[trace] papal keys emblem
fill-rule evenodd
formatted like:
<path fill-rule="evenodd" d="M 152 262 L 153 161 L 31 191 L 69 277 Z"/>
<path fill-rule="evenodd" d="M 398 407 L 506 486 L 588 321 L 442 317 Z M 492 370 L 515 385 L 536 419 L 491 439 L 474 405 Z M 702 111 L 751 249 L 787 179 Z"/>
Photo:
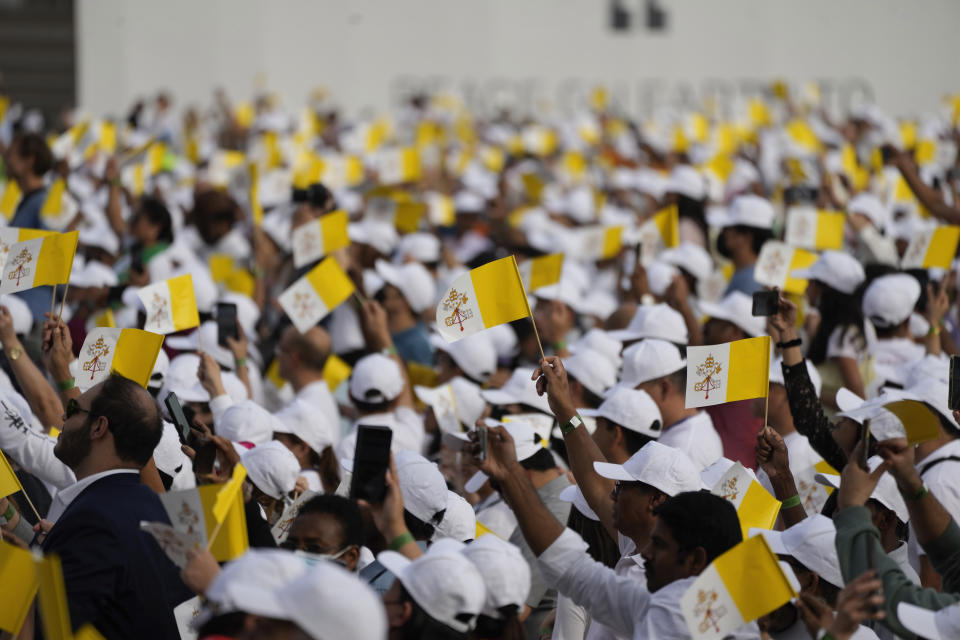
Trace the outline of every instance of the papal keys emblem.
<path fill-rule="evenodd" d="M 24 247 L 19 254 L 13 259 L 13 264 L 16 265 L 16 269 L 12 270 L 8 275 L 8 279 L 16 281 L 16 285 L 19 286 L 22 279 L 30 274 L 30 270 L 28 267 L 33 258 L 32 254 Z"/>
<path fill-rule="evenodd" d="M 473 310 L 468 308 L 464 309 L 461 307 L 469 301 L 468 296 L 452 288 L 447 297 L 443 300 L 442 305 L 444 312 L 451 312 L 448 316 L 444 317 L 444 322 L 447 327 L 451 327 L 458 324 L 461 332 L 464 331 L 463 322 L 473 317 Z"/>
<path fill-rule="evenodd" d="M 705 361 L 697 366 L 696 372 L 698 377 L 703 379 L 694 384 L 694 390 L 697 392 L 705 392 L 705 399 L 709 399 L 709 391 L 721 388 L 721 383 L 719 376 L 722 369 L 722 363 L 714 359 L 710 353 Z"/>
<path fill-rule="evenodd" d="M 90 373 L 90 380 L 93 380 L 96 375 L 104 370 L 106 358 L 109 354 L 111 348 L 105 342 L 101 335 L 96 341 L 87 348 L 87 354 L 91 359 L 84 362 L 82 366 L 82 371 Z"/>
<path fill-rule="evenodd" d="M 716 632 L 720 630 L 717 622 L 725 616 L 727 612 L 725 606 L 717 604 L 718 594 L 713 590 L 699 590 L 697 596 L 697 602 L 694 609 L 694 614 L 700 621 L 698 625 L 698 629 L 702 634 L 712 629 Z"/>

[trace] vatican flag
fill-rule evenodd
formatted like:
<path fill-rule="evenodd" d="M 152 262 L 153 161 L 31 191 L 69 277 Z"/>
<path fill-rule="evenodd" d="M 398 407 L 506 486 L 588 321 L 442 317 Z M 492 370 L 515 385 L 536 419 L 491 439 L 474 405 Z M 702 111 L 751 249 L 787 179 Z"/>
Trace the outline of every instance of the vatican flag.
<path fill-rule="evenodd" d="M 596 261 L 609 259 L 617 256 L 623 245 L 623 234 L 624 228 L 620 226 L 595 226 L 582 228 L 578 232 L 581 242 L 581 255 L 587 259 Z"/>
<path fill-rule="evenodd" d="M 791 277 L 791 273 L 811 266 L 818 258 L 817 254 L 806 250 L 792 247 L 784 243 L 776 241 L 767 241 L 761 249 L 754 271 L 754 278 L 757 282 L 770 286 L 778 287 L 787 292 L 801 294 L 805 292 L 808 280 Z"/>
<path fill-rule="evenodd" d="M 843 236 L 846 217 L 844 213 L 835 211 L 819 210 L 811 206 L 796 206 L 789 209 L 786 215 L 786 226 L 784 240 L 789 245 L 806 249 L 817 250 L 841 250 L 843 245 Z"/>
<path fill-rule="evenodd" d="M 736 509 L 744 538 L 746 538 L 751 528 L 769 529 L 773 527 L 780 510 L 781 503 L 764 488 L 746 469 L 741 463 L 737 462 L 725 473 L 711 490 L 713 494 L 724 498 L 732 503 Z"/>
<path fill-rule="evenodd" d="M 456 278 L 437 307 L 436 316 L 438 331 L 446 341 L 452 342 L 500 324 L 530 316 L 530 310 L 515 258 L 510 256 L 486 264 Z"/>
<path fill-rule="evenodd" d="M 692 346 L 687 348 L 687 375 L 686 408 L 707 406 L 767 396 L 769 383 L 769 367 L 771 348 L 770 336 L 762 336 L 711 346 Z"/>
<path fill-rule="evenodd" d="M 336 307 L 353 294 L 355 287 L 350 279 L 333 257 L 328 257 L 296 281 L 277 298 L 281 306 L 301 333 L 306 332 Z"/>
<path fill-rule="evenodd" d="M 0 294 L 11 293 L 26 290 L 38 286 L 66 284 L 69 280 L 78 241 L 78 232 L 74 231 L 66 234 L 55 233 L 18 242 L 10 246 L 7 259 L 4 265 L 0 285 Z"/>
<path fill-rule="evenodd" d="M 526 292 L 532 292 L 540 288 L 555 284 L 560 281 L 565 254 L 559 253 L 533 258 L 525 261 L 518 267 Z"/>
<path fill-rule="evenodd" d="M 0 213 L 8 222 L 13 219 L 17 207 L 22 197 L 22 193 L 17 182 L 9 178 L 0 190 Z"/>
<path fill-rule="evenodd" d="M 377 155 L 377 164 L 379 183 L 385 185 L 415 182 L 421 178 L 421 167 L 419 155 L 416 147 L 406 147 L 383 150 Z"/>
<path fill-rule="evenodd" d="M 292 242 L 294 261 L 294 267 L 299 268 L 311 263 L 332 252 L 349 245 L 350 241 L 347 232 L 348 216 L 346 212 L 341 210 L 323 216 L 297 228 L 293 231 Z"/>
<path fill-rule="evenodd" d="M 903 269 L 924 268 L 938 268 L 949 270 L 955 257 L 960 236 L 960 226 L 951 226 L 929 228 L 913 235 L 903 258 L 901 265 Z"/>
<path fill-rule="evenodd" d="M 157 334 L 167 334 L 195 327 L 200 324 L 192 280 L 190 273 L 141 288 L 137 293 L 146 311 L 146 321 L 144 329 Z"/>
<path fill-rule="evenodd" d="M 80 372 L 77 378 L 77 386 L 82 389 L 89 388 L 108 378 L 112 372 L 132 380 L 146 388 L 151 376 L 156 359 L 165 338 L 161 335 L 137 329 L 103 328 L 95 328 L 87 334 L 79 355 Z"/>
<path fill-rule="evenodd" d="M 53 234 L 56 232 L 37 229 L 20 228 L 11 227 L 0 228 L 0 272 L 6 262 L 9 252 L 11 246 L 17 243 Z"/>
<path fill-rule="evenodd" d="M 452 199 L 448 196 L 438 192 L 429 192 L 425 194 L 425 200 L 428 210 L 428 217 L 430 224 L 437 226 L 447 227 L 455 225 L 455 210 Z"/>
<path fill-rule="evenodd" d="M 745 624 L 769 613 L 796 597 L 799 586 L 787 565 L 782 565 L 761 534 L 747 539 L 717 557 L 696 579 L 680 599 L 681 610 L 692 638 L 699 640 L 719 640 Z"/>

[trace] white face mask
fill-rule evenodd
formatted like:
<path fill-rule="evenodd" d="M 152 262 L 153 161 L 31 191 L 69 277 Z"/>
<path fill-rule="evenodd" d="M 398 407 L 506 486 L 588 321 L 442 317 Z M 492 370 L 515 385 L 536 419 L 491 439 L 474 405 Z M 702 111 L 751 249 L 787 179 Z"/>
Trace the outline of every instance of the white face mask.
<path fill-rule="evenodd" d="M 316 566 L 322 562 L 333 562 L 342 566 L 346 566 L 346 563 L 341 558 L 351 549 L 353 544 L 333 554 L 321 554 L 298 550 L 295 550 L 293 553 L 304 560 L 307 565 L 311 567 Z"/>

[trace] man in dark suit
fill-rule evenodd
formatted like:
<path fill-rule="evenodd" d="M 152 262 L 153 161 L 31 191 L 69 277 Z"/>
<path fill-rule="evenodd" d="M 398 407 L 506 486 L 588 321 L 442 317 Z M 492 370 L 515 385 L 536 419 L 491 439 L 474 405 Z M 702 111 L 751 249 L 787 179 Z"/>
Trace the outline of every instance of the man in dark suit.
<path fill-rule="evenodd" d="M 140 483 L 139 471 L 151 458 L 162 433 L 162 421 L 151 396 L 134 381 L 115 375 L 68 402 L 65 421 L 53 453 L 76 474 L 77 484 L 58 492 L 48 516 L 54 523 L 42 544 L 44 553 L 55 553 L 61 558 L 71 623 L 74 629 L 91 622 L 107 638 L 179 638 L 172 609 L 192 595 L 179 578 L 178 571 L 151 536 L 140 530 L 140 521 L 170 522 L 156 493 Z"/>

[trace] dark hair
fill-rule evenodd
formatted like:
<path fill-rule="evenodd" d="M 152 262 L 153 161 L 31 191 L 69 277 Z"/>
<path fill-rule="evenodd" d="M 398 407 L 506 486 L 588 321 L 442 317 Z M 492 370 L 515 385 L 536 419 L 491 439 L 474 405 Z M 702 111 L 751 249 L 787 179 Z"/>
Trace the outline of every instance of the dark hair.
<path fill-rule="evenodd" d="M 758 255 L 763 245 L 769 240 L 773 238 L 772 230 L 744 225 L 734 225 L 728 228 L 730 228 L 740 233 L 749 233 L 751 236 L 751 244 L 753 253 Z M 723 256 L 729 258 L 730 254 L 729 250 L 726 245 L 722 232 L 717 239 L 717 250 Z"/>
<path fill-rule="evenodd" d="M 570 510 L 566 526 L 577 533 L 588 545 L 587 553 L 596 561 L 601 563 L 608 567 L 614 568 L 621 555 L 618 544 L 609 534 L 602 523 L 591 519 L 581 513 L 574 505 Z"/>
<path fill-rule="evenodd" d="M 360 510 L 355 502 L 344 497 L 333 494 L 321 494 L 312 498 L 301 506 L 297 517 L 312 514 L 328 514 L 336 520 L 340 526 L 342 534 L 342 546 L 348 546 L 352 545 L 363 546 L 365 538 L 363 522 Z"/>
<path fill-rule="evenodd" d="M 32 170 L 33 174 L 39 176 L 43 176 L 53 168 L 54 164 L 54 158 L 51 150 L 42 136 L 35 133 L 25 133 L 17 135 L 13 142 L 13 146 L 21 157 L 29 157 L 33 159 Z"/>
<path fill-rule="evenodd" d="M 116 452 L 121 460 L 133 462 L 141 467 L 149 461 L 163 433 L 163 424 L 155 403 L 145 389 L 135 382 L 117 374 L 113 374 L 103 382 L 100 392 L 92 402 L 88 419 L 88 424 L 101 415 L 108 420 L 108 427 L 113 435 Z"/>
<path fill-rule="evenodd" d="M 433 538 L 435 531 L 435 524 L 441 521 L 445 513 L 445 509 L 434 515 L 433 522 L 425 522 L 414 515 L 406 509 L 404 509 L 404 521 L 409 531 L 417 541 L 428 541 Z"/>
<path fill-rule="evenodd" d="M 481 613 L 477 618 L 477 623 L 471 637 L 481 639 L 512 640 L 527 640 L 523 625 L 518 618 L 519 606 L 511 604 L 498 608 L 500 618 L 495 618 Z"/>
<path fill-rule="evenodd" d="M 430 616 L 414 599 L 401 583 L 400 587 L 401 593 L 400 601 L 410 603 L 412 610 L 411 615 L 401 630 L 401 637 L 405 640 L 418 640 L 422 638 L 428 638 L 436 640 L 466 640 L 469 634 L 457 631 Z"/>
<path fill-rule="evenodd" d="M 143 214 L 151 224 L 161 227 L 158 236 L 158 240 L 169 243 L 173 243 L 173 234 L 172 219 L 168 209 L 160 199 L 148 196 L 142 198 L 140 202 L 138 214 Z"/>
<path fill-rule="evenodd" d="M 373 402 L 368 402 L 358 399 L 351 394 L 349 394 L 351 400 L 357 410 L 363 413 L 382 413 L 388 411 L 390 407 L 391 401 Z"/>
<path fill-rule="evenodd" d="M 677 542 L 681 553 L 687 553 L 699 547 L 705 550 L 708 563 L 743 540 L 742 533 L 736 510 L 731 502 L 705 491 L 680 493 L 666 500 L 654 508 L 653 512 L 670 531 Z"/>
<path fill-rule="evenodd" d="M 541 448 L 532 456 L 519 462 L 524 469 L 534 471 L 548 471 L 557 467 L 557 463 L 547 448 Z"/>
<path fill-rule="evenodd" d="M 819 280 L 821 290 L 820 300 L 818 306 L 821 318 L 818 329 L 811 342 L 807 356 L 813 364 L 820 364 L 826 360 L 828 344 L 831 335 L 835 329 L 840 328 L 840 340 L 842 341 L 849 331 L 855 328 L 860 330 L 861 336 L 865 335 L 864 320 L 861 303 L 864 286 L 858 287 L 853 294 L 844 294 Z"/>
<path fill-rule="evenodd" d="M 705 216 L 705 208 L 703 200 L 696 200 L 682 194 L 677 194 L 676 199 L 678 211 L 678 217 L 688 219 L 695 223 L 701 230 L 704 234 L 704 237 L 709 237 L 709 231 Z"/>
<path fill-rule="evenodd" d="M 619 428 L 622 432 L 624 436 L 625 445 L 628 452 L 631 456 L 638 451 L 645 445 L 654 440 L 648 436 L 624 427 L 612 423 L 607 421 L 607 429 Z M 659 430 L 659 421 L 656 421 L 657 427 Z"/>

